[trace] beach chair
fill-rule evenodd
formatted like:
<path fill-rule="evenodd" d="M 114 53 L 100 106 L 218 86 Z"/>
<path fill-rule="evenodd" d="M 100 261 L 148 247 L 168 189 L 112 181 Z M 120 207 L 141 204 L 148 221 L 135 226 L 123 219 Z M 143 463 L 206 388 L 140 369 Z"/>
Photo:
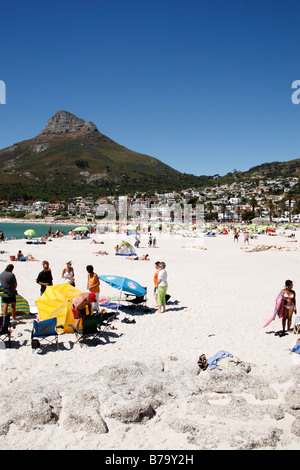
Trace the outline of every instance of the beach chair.
<path fill-rule="evenodd" d="M 128 305 L 132 308 L 136 308 L 137 310 L 142 309 L 146 309 L 147 296 L 147 291 L 146 293 L 144 296 L 137 296 L 133 294 L 125 294 L 125 300 L 126 300 Z M 147 288 L 145 286 L 146 292 L 147 290 Z"/>
<path fill-rule="evenodd" d="M 114 312 L 106 312 L 104 313 L 96 313 L 95 316 L 97 316 L 99 319 L 99 325 L 100 333 L 102 333 L 107 331 L 110 329 L 111 329 L 112 322 L 116 317 L 116 313 Z"/>
<path fill-rule="evenodd" d="M 8 339 L 9 348 L 11 348 L 11 330 L 9 329 L 10 327 L 10 317 L 9 315 L 3 316 L 4 315 L 0 316 L 0 340 L 4 342 L 5 344 L 5 340 Z"/>
<path fill-rule="evenodd" d="M 31 334 L 31 341 L 32 353 L 36 350 L 41 350 L 44 345 L 41 343 L 52 344 L 56 343 L 56 347 L 58 351 L 58 334 L 56 330 L 57 326 L 57 318 L 41 321 L 39 322 L 35 320 L 33 322 L 33 328 Z"/>
<path fill-rule="evenodd" d="M 293 333 L 296 334 L 300 334 L 300 316 L 296 316 L 294 324 L 294 328 Z"/>
<path fill-rule="evenodd" d="M 76 343 L 81 341 L 85 339 L 89 339 L 95 341 L 96 341 L 96 338 L 100 336 L 102 332 L 101 329 L 101 319 L 100 314 L 95 314 L 91 315 L 86 315 L 82 320 L 82 328 L 80 329 L 76 328 L 73 324 L 68 325 L 75 331 L 73 332 L 77 334 L 77 339 Z"/>
<path fill-rule="evenodd" d="M 82 329 L 78 329 L 73 325 L 69 325 L 74 331 L 77 335 L 77 339 L 76 343 L 85 339 L 95 340 L 94 341 L 111 328 L 111 323 L 116 317 L 116 312 L 108 312 L 104 313 L 97 312 L 96 314 L 90 315 L 85 316 L 82 321 Z"/>

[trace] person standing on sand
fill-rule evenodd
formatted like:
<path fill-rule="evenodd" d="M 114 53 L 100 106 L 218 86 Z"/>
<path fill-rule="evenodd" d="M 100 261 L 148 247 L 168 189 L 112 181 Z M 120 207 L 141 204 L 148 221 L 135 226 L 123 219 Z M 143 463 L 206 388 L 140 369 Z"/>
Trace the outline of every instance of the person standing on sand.
<path fill-rule="evenodd" d="M 99 301 L 100 287 L 100 283 L 98 275 L 94 273 L 94 269 L 92 265 L 87 265 L 86 268 L 88 275 L 87 290 L 88 288 L 89 292 L 95 294 L 95 299 L 96 299 L 93 303 L 92 307 L 94 311 L 99 311 Z"/>
<path fill-rule="evenodd" d="M 64 268 L 62 274 L 62 278 L 65 279 L 66 282 L 75 287 L 75 275 L 74 270 L 72 266 L 72 262 L 70 261 L 69 260 L 66 264 L 66 268 Z"/>
<path fill-rule="evenodd" d="M 48 286 L 52 286 L 53 284 L 53 279 L 51 270 L 49 266 L 49 262 L 47 261 L 43 261 L 42 263 L 43 267 L 43 271 L 40 272 L 37 277 L 36 282 L 41 285 L 40 291 L 40 295 L 42 295 Z"/>
<path fill-rule="evenodd" d="M 11 263 L 6 268 L 0 275 L 0 283 L 3 289 L 5 294 L 2 298 L 3 307 L 2 308 L 2 312 L 3 316 L 7 316 L 8 309 L 8 305 L 11 304 L 11 312 L 13 320 L 17 321 L 15 316 L 16 312 L 16 307 L 17 281 L 15 276 L 12 271 L 13 271 L 14 267 Z"/>
<path fill-rule="evenodd" d="M 244 234 L 244 244 L 247 242 L 249 246 L 249 232 L 246 230 Z"/>
<path fill-rule="evenodd" d="M 157 293 L 158 313 L 162 313 L 166 311 L 166 294 L 168 286 L 167 279 L 167 273 L 165 269 L 166 265 L 164 262 L 160 262 L 159 265 L 159 269 L 157 281 Z"/>
<path fill-rule="evenodd" d="M 293 282 L 290 280 L 286 280 L 285 283 L 285 287 L 281 292 L 282 296 L 283 294 L 284 304 L 282 322 L 282 329 L 284 333 L 285 331 L 286 321 L 287 323 L 287 331 L 289 331 L 291 327 L 291 322 L 293 313 L 296 313 L 296 296 L 295 291 L 291 288 L 293 288 Z"/>
<path fill-rule="evenodd" d="M 239 237 L 239 233 L 237 229 L 234 229 L 234 242 L 237 241 L 238 242 Z"/>
<path fill-rule="evenodd" d="M 156 261 L 155 264 L 156 271 L 154 275 L 154 295 L 156 303 L 156 307 L 158 307 L 157 300 L 157 284 L 159 269 L 160 262 L 158 261 Z"/>

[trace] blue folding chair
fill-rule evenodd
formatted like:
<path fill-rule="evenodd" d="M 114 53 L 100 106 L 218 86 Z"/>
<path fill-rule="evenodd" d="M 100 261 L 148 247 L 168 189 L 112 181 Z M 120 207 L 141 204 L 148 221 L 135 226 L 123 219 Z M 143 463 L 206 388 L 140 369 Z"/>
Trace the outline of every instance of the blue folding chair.
<path fill-rule="evenodd" d="M 48 344 L 52 344 L 56 343 L 57 351 L 58 349 L 58 334 L 56 330 L 57 324 L 57 318 L 47 320 L 39 322 L 35 320 L 33 322 L 33 327 L 31 335 L 31 346 L 33 351 L 38 349 L 42 349 L 41 345 L 42 341 Z"/>

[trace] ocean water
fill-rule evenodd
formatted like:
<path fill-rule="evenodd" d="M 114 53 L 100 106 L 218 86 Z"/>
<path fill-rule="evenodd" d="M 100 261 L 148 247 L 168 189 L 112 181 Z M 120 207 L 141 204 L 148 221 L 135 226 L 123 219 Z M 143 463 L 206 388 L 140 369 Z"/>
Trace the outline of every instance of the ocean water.
<path fill-rule="evenodd" d="M 24 232 L 29 229 L 33 229 L 36 233 L 33 238 L 38 238 L 46 234 L 48 235 L 48 229 L 51 225 L 52 233 L 58 230 L 67 233 L 71 230 L 76 228 L 78 225 L 51 224 L 27 223 L 29 222 L 19 223 L 0 223 L 0 231 L 4 232 L 4 237 L 9 239 L 13 236 L 18 239 L 25 238 Z"/>

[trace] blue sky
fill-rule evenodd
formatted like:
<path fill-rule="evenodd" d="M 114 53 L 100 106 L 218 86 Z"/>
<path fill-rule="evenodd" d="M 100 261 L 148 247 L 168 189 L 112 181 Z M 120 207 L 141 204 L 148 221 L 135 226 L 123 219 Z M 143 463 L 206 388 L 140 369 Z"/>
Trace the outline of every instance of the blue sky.
<path fill-rule="evenodd" d="M 224 174 L 234 169 L 245 170 L 255 165 L 275 160 L 284 161 L 300 157 L 300 137 L 299 128 L 300 106 L 292 103 L 292 81 L 300 80 L 299 41 L 300 0 L 149 0 L 24 1 L 11 0 L 2 4 L 0 22 L 0 79 L 6 83 L 6 105 L 0 105 L 0 148 L 4 148 L 16 142 L 36 136 L 55 112 L 62 109 L 95 123 L 100 131 L 119 143 L 133 150 L 153 156 L 183 172 L 197 174 Z"/>

